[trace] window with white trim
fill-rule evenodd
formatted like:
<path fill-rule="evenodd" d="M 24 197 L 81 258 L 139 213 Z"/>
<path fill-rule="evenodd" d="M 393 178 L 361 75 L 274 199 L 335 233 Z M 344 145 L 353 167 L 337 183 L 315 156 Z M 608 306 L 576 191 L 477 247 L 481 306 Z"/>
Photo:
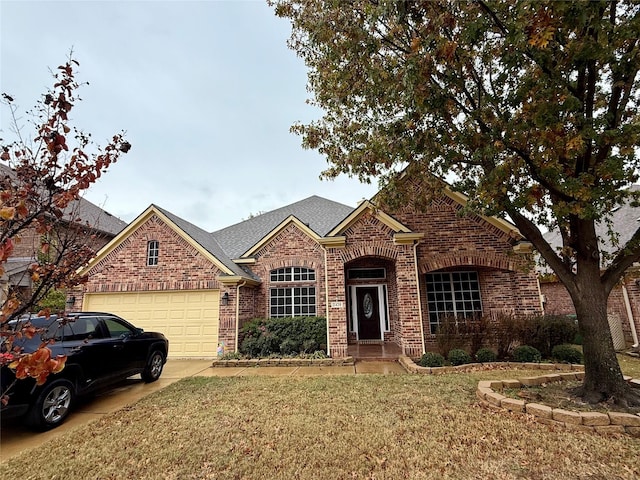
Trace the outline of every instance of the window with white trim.
<path fill-rule="evenodd" d="M 158 265 L 159 253 L 159 241 L 155 240 L 148 241 L 147 256 L 147 266 L 154 266 Z"/>
<path fill-rule="evenodd" d="M 275 285 L 270 288 L 270 317 L 316 316 L 316 289 L 315 284 L 299 285 L 303 282 L 315 282 L 316 277 L 314 270 L 303 267 L 286 267 L 270 271 L 271 284 L 284 283 L 295 283 L 296 285 Z"/>
<path fill-rule="evenodd" d="M 315 281 L 315 270 L 302 267 L 286 267 L 273 270 L 270 273 L 271 282 L 290 282 L 311 281 Z"/>
<path fill-rule="evenodd" d="M 431 334 L 435 334 L 440 323 L 447 317 L 459 319 L 478 317 L 482 315 L 482 306 L 478 273 L 474 271 L 463 271 L 459 272 L 438 272 L 426 274 L 427 301 L 429 313 L 430 330 Z"/>

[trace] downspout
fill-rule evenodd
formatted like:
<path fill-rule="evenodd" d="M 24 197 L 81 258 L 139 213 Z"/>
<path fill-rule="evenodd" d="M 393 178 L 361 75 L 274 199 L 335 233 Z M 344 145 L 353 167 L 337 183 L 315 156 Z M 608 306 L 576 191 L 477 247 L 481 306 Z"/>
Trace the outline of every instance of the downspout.
<path fill-rule="evenodd" d="M 421 301 L 421 294 L 420 289 L 419 274 L 417 248 L 420 241 L 414 241 L 414 263 L 416 278 L 416 283 L 418 299 L 418 307 L 420 323 L 420 328 L 422 348 L 422 354 L 426 353 L 426 349 L 424 331 L 423 317 Z"/>
<path fill-rule="evenodd" d="M 640 346 L 637 333 L 630 302 L 627 289 L 623 282 L 622 287 L 623 297 L 627 315 L 634 343 L 633 346 L 634 349 Z"/>
<path fill-rule="evenodd" d="M 246 285 L 247 281 L 243 281 L 243 282 L 237 285 L 236 294 L 236 300 L 235 323 L 235 345 L 234 352 L 238 353 L 238 346 L 239 324 L 239 312 L 240 292 L 240 288 Z"/>
<path fill-rule="evenodd" d="M 545 315 L 545 298 L 543 294 L 542 295 L 540 280 L 537 274 L 536 278 L 538 293 L 541 309 L 542 314 Z"/>
<path fill-rule="evenodd" d="M 326 318 L 327 352 L 327 356 L 331 357 L 330 356 L 330 340 L 329 319 L 329 315 L 330 311 L 329 306 L 329 296 L 328 277 L 327 254 L 327 249 L 323 245 L 324 257 L 324 271 L 325 293 L 325 298 Z"/>

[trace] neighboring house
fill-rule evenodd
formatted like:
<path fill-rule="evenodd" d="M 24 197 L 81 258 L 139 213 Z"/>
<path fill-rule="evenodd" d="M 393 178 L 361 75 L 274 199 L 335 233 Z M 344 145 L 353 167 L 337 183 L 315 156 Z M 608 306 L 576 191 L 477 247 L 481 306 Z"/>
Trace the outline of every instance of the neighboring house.
<path fill-rule="evenodd" d="M 83 231 L 81 238 L 92 244 L 96 252 L 105 245 L 128 224 L 81 197 L 80 199 L 71 203 L 64 211 L 59 223 L 63 231 L 57 233 L 64 235 L 67 230 L 72 236 L 71 230 L 77 231 L 81 227 Z M 41 234 L 37 233 L 35 228 L 26 228 L 19 236 L 19 241 L 14 242 L 14 249 L 10 258 L 4 266 L 5 271 L 0 280 L 0 296 L 3 300 L 7 292 L 13 289 L 24 292 L 28 296 L 32 286 L 32 281 L 28 269 L 37 260 L 41 245 Z M 0 163 L 0 176 L 10 176 L 14 175 L 13 171 L 7 166 Z"/>
<path fill-rule="evenodd" d="M 609 321 L 616 349 L 623 349 L 630 344 L 638 347 L 638 335 L 640 331 L 640 265 L 635 264 L 625 272 L 621 281 L 611 292 L 607 307 L 609 315 Z M 552 314 L 568 315 L 576 314 L 570 297 L 564 285 L 553 275 L 544 272 L 541 276 L 540 285 L 545 313 Z M 618 236 L 618 245 L 625 245 L 640 226 L 640 207 L 625 204 L 617 207 L 612 211 L 611 222 L 611 228 Z M 595 229 L 600 240 L 600 250 L 611 253 L 618 249 L 609 242 L 608 228 L 606 224 L 598 224 Z M 559 231 L 551 231 L 546 233 L 544 237 L 554 249 L 559 249 L 563 246 Z M 632 190 L 636 191 L 640 190 L 640 185 L 633 185 Z"/>
<path fill-rule="evenodd" d="M 313 196 L 212 233 L 207 232 L 153 204 L 100 251 L 87 267 L 88 281 L 75 295 L 75 309 L 108 311 L 119 314 L 146 329 L 162 331 L 170 339 L 170 357 L 214 357 L 219 344 L 228 352 L 237 350 L 239 328 L 250 319 L 260 317 L 322 316 L 327 318 L 328 352 L 333 358 L 347 357 L 349 344 L 392 341 L 407 355 L 418 356 L 428 349 L 435 349 L 435 330 L 446 316 L 494 315 L 505 312 L 524 315 L 541 313 L 540 295 L 535 271 L 531 268 L 532 250 L 512 224 L 497 218 L 461 214 L 466 198 L 447 189 L 424 213 L 407 207 L 395 212 L 380 211 L 371 201 L 362 201 L 356 209 L 317 196 Z"/>

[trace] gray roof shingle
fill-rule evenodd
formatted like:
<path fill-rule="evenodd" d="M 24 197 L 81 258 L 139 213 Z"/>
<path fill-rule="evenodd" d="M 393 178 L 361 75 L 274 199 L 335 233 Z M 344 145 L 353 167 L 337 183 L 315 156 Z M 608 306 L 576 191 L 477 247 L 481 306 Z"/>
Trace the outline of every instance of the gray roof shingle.
<path fill-rule="evenodd" d="M 216 258 L 236 275 L 247 277 L 256 278 L 253 274 L 234 263 L 222 249 L 216 240 L 211 234 L 187 221 L 156 205 L 152 205 L 158 210 L 166 216 L 178 227 L 182 230 L 207 251 Z"/>
<path fill-rule="evenodd" d="M 612 227 L 615 232 L 619 235 L 617 247 L 612 245 L 609 239 L 607 223 L 600 222 L 596 224 L 596 232 L 600 241 L 600 250 L 610 253 L 618 251 L 620 247 L 625 245 L 640 226 L 640 207 L 635 207 L 627 203 L 613 210 L 611 215 Z M 546 233 L 544 237 L 549 243 L 555 251 L 562 247 L 562 239 L 559 230 L 554 230 Z M 640 185 L 631 185 L 630 190 L 634 192 L 640 191 Z"/>
<path fill-rule="evenodd" d="M 72 201 L 63 212 L 63 219 L 68 222 L 72 220 L 76 220 L 99 232 L 106 233 L 111 237 L 115 236 L 127 226 L 127 223 L 104 210 L 96 205 L 81 197 L 79 200 Z M 8 176 L 13 179 L 17 178 L 15 172 L 7 165 L 0 163 L 0 175 Z"/>
<path fill-rule="evenodd" d="M 355 209 L 351 207 L 317 196 L 312 196 L 295 203 L 261 214 L 239 223 L 216 231 L 211 234 L 230 258 L 239 258 L 287 218 L 293 216 L 299 220 L 320 236 L 324 236 Z"/>

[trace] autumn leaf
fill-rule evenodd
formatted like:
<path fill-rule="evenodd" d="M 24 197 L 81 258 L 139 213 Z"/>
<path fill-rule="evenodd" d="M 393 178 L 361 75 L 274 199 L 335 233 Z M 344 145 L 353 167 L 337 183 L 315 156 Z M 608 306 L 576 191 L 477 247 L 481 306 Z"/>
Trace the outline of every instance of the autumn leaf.
<path fill-rule="evenodd" d="M 0 218 L 1 218 L 5 220 L 12 220 L 15 216 L 16 211 L 15 207 L 3 207 L 1 208 L 0 209 Z"/>

